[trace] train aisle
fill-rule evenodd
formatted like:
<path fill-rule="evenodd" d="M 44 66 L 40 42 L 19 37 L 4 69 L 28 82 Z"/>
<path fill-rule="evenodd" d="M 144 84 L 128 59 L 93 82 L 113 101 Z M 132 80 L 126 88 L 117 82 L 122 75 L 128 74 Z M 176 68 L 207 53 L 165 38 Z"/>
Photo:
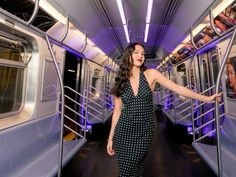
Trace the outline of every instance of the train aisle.
<path fill-rule="evenodd" d="M 181 134 L 181 129 L 174 128 L 165 118 L 159 116 L 156 126 L 154 140 L 149 154 L 147 170 L 146 171 L 146 177 L 216 177 L 214 173 L 211 170 L 200 157 L 188 141 L 181 141 L 177 138 L 175 138 Z M 117 166 L 116 162 L 114 158 L 107 155 L 106 150 L 106 141 L 92 137 L 86 144 L 72 159 L 65 167 L 62 172 L 62 177 L 117 177 Z M 107 133 L 109 131 L 104 131 Z"/>

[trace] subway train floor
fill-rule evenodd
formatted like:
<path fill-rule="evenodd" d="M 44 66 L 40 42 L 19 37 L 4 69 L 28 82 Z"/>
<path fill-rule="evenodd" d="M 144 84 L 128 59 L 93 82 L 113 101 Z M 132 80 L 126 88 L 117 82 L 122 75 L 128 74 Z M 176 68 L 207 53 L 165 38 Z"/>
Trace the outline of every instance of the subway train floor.
<path fill-rule="evenodd" d="M 191 145 L 190 141 L 185 139 L 180 135 L 182 131 L 181 128 L 177 128 L 171 125 L 167 119 L 162 116 L 160 112 L 157 112 L 157 117 L 156 121 L 155 134 L 148 158 L 148 164 L 146 170 L 145 177 L 216 177 L 216 176 L 200 157 Z M 88 137 L 88 141 L 86 144 L 72 159 L 62 170 L 62 177 L 117 177 L 117 166 L 115 158 L 107 155 L 106 150 L 106 141 L 108 130 L 103 131 L 103 140 L 101 137 L 102 133 L 99 129 L 95 131 L 99 132 L 100 138 L 93 136 Z"/>

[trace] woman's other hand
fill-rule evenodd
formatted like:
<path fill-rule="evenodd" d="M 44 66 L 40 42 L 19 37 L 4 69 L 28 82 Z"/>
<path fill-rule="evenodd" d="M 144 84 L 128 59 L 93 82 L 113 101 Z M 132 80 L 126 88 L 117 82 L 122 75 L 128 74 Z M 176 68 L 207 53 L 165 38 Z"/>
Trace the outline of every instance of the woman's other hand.
<path fill-rule="evenodd" d="M 213 95 L 208 97 L 208 101 L 206 102 L 210 103 L 214 102 L 216 100 L 219 102 L 221 102 L 221 99 L 222 93 L 217 93 L 219 94 L 213 94 Z"/>
<path fill-rule="evenodd" d="M 112 156 L 116 153 L 115 152 L 113 148 L 113 141 L 112 140 L 108 140 L 107 147 L 107 153 Z"/>

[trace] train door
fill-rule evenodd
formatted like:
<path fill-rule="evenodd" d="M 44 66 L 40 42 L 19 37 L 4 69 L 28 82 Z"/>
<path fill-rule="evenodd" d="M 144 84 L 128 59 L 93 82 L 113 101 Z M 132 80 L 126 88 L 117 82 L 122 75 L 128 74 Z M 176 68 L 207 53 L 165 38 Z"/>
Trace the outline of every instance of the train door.
<path fill-rule="evenodd" d="M 219 64 L 217 55 L 216 50 L 212 50 L 214 51 L 208 53 L 209 60 L 209 64 L 211 73 L 210 74 L 211 80 L 214 86 L 215 85 L 216 85 L 217 76 L 219 71 Z"/>
<path fill-rule="evenodd" d="M 176 123 L 182 125 L 186 126 L 190 126 L 192 125 L 191 114 L 191 104 L 190 100 L 180 95 L 176 95 L 175 97 L 175 101 L 174 106 L 175 104 L 175 108 L 176 114 L 175 112 L 176 118 Z M 192 90 L 192 89 L 189 84 L 189 65 L 190 61 L 188 60 L 180 64 L 175 67 L 175 79 L 176 83 L 184 87 L 186 87 Z"/>
<path fill-rule="evenodd" d="M 105 67 L 104 75 L 103 80 L 104 78 L 104 88 L 105 98 L 106 106 L 108 109 L 112 109 L 113 107 L 113 98 L 111 94 L 112 84 L 113 78 L 115 77 L 114 73 L 115 75 L 115 72 L 109 68 Z"/>
<path fill-rule="evenodd" d="M 75 102 L 80 102 L 80 97 L 74 92 L 79 92 L 80 94 L 81 84 L 81 72 L 82 62 L 82 58 L 71 53 L 67 51 L 66 54 L 65 64 L 64 71 L 64 76 L 65 96 L 65 116 L 67 116 L 71 119 L 77 122 L 79 121 L 79 117 L 77 117 L 75 113 L 71 110 L 80 110 Z M 74 123 L 72 123 L 69 119 L 65 119 L 65 125 L 72 129 L 77 131 L 78 133 L 78 127 L 76 127 Z M 71 133 L 68 129 L 64 130 L 66 136 L 67 135 Z"/>
<path fill-rule="evenodd" d="M 163 87 L 162 88 L 162 97 L 161 95 L 162 99 L 162 105 L 164 106 L 164 110 L 166 111 L 170 109 L 170 97 L 171 91 Z M 163 72 L 163 75 L 167 78 L 169 79 L 171 77 L 169 77 L 170 75 L 168 70 L 167 70 Z"/>
<path fill-rule="evenodd" d="M 215 54 L 213 53 L 209 54 L 209 51 L 198 56 L 199 61 L 199 65 L 200 83 L 200 89 L 203 94 L 208 96 L 212 94 L 214 91 L 214 73 L 211 69 L 211 67 L 215 66 Z M 205 114 L 201 117 L 201 124 L 207 124 L 210 120 L 214 119 L 214 111 L 209 111 L 210 110 L 214 107 L 214 104 L 205 104 L 202 106 L 201 113 L 201 114 Z M 214 125 L 213 123 L 209 123 L 208 125 L 201 129 L 201 132 L 198 132 L 203 135 L 209 134 L 208 135 L 208 137 L 210 137 L 214 134 L 211 134 L 213 133 L 207 134 L 214 129 Z M 211 61 L 210 59 L 212 59 L 212 63 Z M 209 112 L 207 113 L 208 110 Z"/>
<path fill-rule="evenodd" d="M 219 57 L 218 57 L 216 49 L 208 53 L 209 59 L 210 72 L 212 84 L 215 86 L 216 84 L 217 78 L 219 71 L 220 66 L 219 65 Z M 224 108 L 223 104 L 220 108 L 220 116 L 223 112 L 224 114 Z M 213 89 L 212 90 L 212 94 L 216 93 L 215 92 L 215 88 Z M 214 118 L 215 116 L 215 110 L 214 112 Z M 222 86 L 220 87 L 221 89 L 222 92 Z"/>

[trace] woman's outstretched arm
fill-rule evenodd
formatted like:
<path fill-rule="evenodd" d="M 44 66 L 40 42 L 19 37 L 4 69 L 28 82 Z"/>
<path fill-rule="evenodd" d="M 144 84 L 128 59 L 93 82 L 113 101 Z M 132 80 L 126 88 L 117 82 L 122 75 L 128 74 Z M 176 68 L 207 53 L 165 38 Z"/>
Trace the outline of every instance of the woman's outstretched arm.
<path fill-rule="evenodd" d="M 114 155 L 115 153 L 114 149 L 113 148 L 113 139 L 115 127 L 121 114 L 122 106 L 122 102 L 120 97 L 114 97 L 114 105 L 115 103 L 114 111 L 112 117 L 112 123 L 109 135 L 107 146 L 107 153 L 110 155 Z"/>
<path fill-rule="evenodd" d="M 216 98 L 220 100 L 221 93 L 219 94 L 215 94 L 211 96 L 205 96 L 192 91 L 180 85 L 176 84 L 162 75 L 160 72 L 154 69 L 150 69 L 148 72 L 149 77 L 151 77 L 151 79 L 153 82 L 157 82 L 164 87 L 177 93 L 178 94 L 188 98 L 195 99 L 203 102 L 207 102 L 209 103 L 215 100 Z"/>

